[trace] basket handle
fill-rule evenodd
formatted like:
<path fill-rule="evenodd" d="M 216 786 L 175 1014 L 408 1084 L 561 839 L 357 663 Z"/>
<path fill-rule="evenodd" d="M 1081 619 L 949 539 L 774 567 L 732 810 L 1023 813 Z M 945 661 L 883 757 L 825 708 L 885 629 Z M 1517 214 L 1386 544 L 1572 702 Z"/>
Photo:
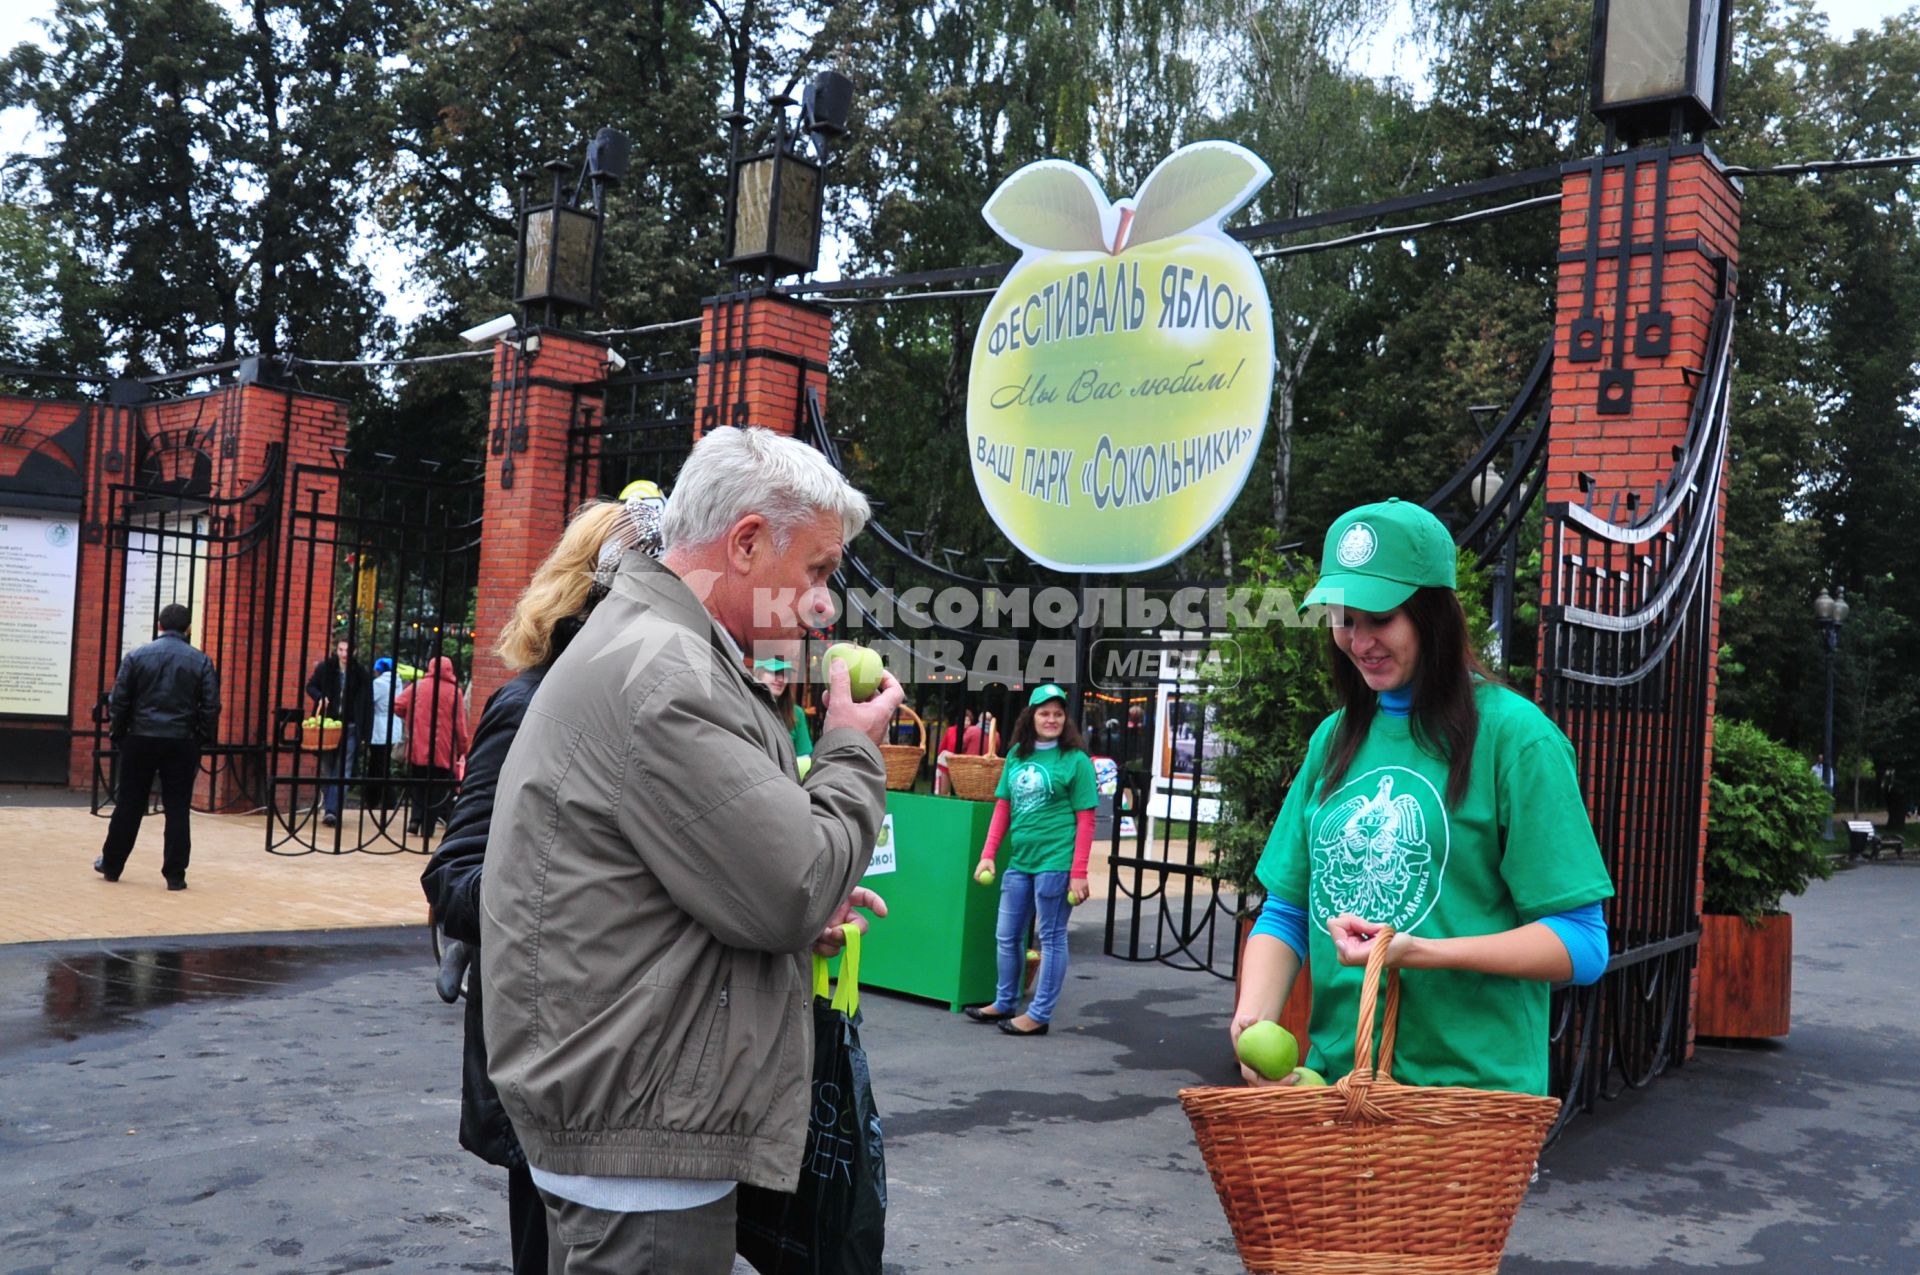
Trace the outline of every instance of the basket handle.
<path fill-rule="evenodd" d="M 1355 1043 L 1355 1074 L 1363 1086 L 1376 1079 L 1392 1083 L 1391 1068 L 1396 1036 L 1400 994 L 1400 974 L 1398 969 L 1386 969 L 1386 963 L 1390 942 L 1395 932 L 1392 926 L 1384 926 L 1377 933 L 1368 957 L 1361 992 Z M 1378 1067 L 1374 1065 L 1373 1037 L 1380 976 L 1385 972 L 1387 991 Z"/>
<path fill-rule="evenodd" d="M 898 707 L 896 711 L 910 719 L 916 728 L 919 746 L 924 747 L 928 741 L 927 733 L 924 721 L 914 709 L 903 701 Z"/>

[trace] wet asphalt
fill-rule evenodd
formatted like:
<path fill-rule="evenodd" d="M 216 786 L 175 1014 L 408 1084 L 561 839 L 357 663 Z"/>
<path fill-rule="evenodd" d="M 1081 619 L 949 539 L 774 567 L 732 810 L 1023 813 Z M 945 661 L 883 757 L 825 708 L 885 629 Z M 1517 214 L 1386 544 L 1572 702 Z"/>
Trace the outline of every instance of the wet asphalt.
<path fill-rule="evenodd" d="M 156 1270 L 298 1272 L 507 1271 L 504 1176 L 456 1146 L 460 1012 L 436 1000 L 425 932 L 384 930 L 0 947 L 0 1275 Z M 1797 900 L 1794 1030 L 1784 1041 L 1754 1046 L 1703 1045 L 1695 1062 L 1582 1116 L 1550 1151 L 1516 1226 L 1504 1270 L 1522 1275 L 1610 1272 L 1920 1272 L 1920 862 L 1862 864 Z M 865 1031 L 890 1157 L 887 1271 L 1227 1272 L 1240 1270 L 1221 1212 L 1174 1096 L 1180 1086 L 1231 1080 L 1223 1030 L 1232 992 L 1217 978 L 1099 956 L 1100 917 L 1077 917 L 1068 985 L 1050 1037 L 1016 1042 L 927 1003 L 869 993 Z"/>

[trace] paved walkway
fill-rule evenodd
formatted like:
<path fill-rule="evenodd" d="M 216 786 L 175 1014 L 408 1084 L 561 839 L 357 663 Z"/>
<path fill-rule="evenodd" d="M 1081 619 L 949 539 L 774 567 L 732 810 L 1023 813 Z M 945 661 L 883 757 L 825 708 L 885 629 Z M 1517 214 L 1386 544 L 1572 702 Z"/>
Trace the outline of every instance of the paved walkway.
<path fill-rule="evenodd" d="M 265 817 L 192 815 L 193 848 L 186 891 L 168 892 L 160 873 L 162 818 L 149 815 L 120 881 L 109 883 L 90 869 L 106 833 L 107 819 L 90 815 L 85 805 L 25 805 L 19 797 L 0 806 L 0 943 L 327 929 L 425 924 L 427 906 L 418 882 L 426 857 L 417 853 L 282 856 L 265 851 Z"/>
<path fill-rule="evenodd" d="M 417 857 L 274 860 L 252 844 L 227 866 L 208 858 L 209 893 L 273 894 L 297 880 L 324 897 L 384 874 L 410 928 L 0 945 L 0 1275 L 85 1275 L 132 1268 L 278 1272 L 507 1270 L 503 1176 L 456 1147 L 460 1011 L 437 1002 L 412 879 Z M 1920 1077 L 1912 953 L 1920 950 L 1920 862 L 1862 864 L 1796 900 L 1795 1030 L 1785 1041 L 1743 1048 L 1704 1046 L 1694 1064 L 1580 1118 L 1549 1154 L 1515 1228 L 1504 1270 L 1511 1275 L 1609 1275 L 1743 1270 L 1920 1272 Z M 1173 1094 L 1182 1086 L 1232 1078 L 1223 1032 L 1231 991 L 1217 979 L 1099 957 L 1100 917 L 1082 912 L 1072 922 L 1073 967 L 1052 1036 L 1018 1043 L 921 1001 L 869 994 L 865 1035 L 888 1142 L 890 1201 L 886 1270 L 1128 1274 L 1149 1269 L 1223 1274 L 1239 1270 L 1225 1224 Z M 162 892 L 151 847 L 117 887 L 88 879 L 93 843 L 19 849 L 17 811 L 0 810 L 9 876 L 38 857 L 60 860 L 45 912 L 79 913 L 69 896 L 120 909 L 121 894 L 152 893 L 155 908 L 194 901 L 200 880 L 182 896 Z M 222 916 L 259 916 L 237 898 Z"/>

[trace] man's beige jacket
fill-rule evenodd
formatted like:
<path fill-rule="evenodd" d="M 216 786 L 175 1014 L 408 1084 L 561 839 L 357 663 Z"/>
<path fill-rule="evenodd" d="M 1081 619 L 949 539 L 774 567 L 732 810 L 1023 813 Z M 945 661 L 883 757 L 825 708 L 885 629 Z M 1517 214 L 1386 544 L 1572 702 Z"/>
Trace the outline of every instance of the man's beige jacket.
<path fill-rule="evenodd" d="M 532 1165 L 559 1174 L 727 1180 L 793 1190 L 803 1155 L 812 1053 L 810 945 L 866 870 L 884 814 L 884 768 L 876 746 L 857 730 L 823 732 L 805 785 L 797 781 L 789 730 L 686 584 L 647 555 L 628 552 L 612 589 L 539 687 L 501 773 L 481 889 L 485 1029 L 490 1073 Z"/>

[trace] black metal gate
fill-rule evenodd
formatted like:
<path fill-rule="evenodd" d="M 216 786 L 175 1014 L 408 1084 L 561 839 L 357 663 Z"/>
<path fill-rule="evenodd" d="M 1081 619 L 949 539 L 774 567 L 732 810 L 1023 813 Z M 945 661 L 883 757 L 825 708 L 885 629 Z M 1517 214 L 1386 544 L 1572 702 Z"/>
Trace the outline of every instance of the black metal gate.
<path fill-rule="evenodd" d="M 272 627 L 275 599 L 274 580 L 284 467 L 279 445 L 268 447 L 260 475 L 231 497 L 211 495 L 211 457 L 198 444 L 216 430 L 179 430 L 171 448 L 135 429 L 132 408 L 104 407 L 97 411 L 120 414 L 133 445 L 131 481 L 107 485 L 100 528 L 105 547 L 105 593 L 99 638 L 99 699 L 92 708 L 92 811 L 98 815 L 111 810 L 116 789 L 117 751 L 108 735 L 107 703 L 123 654 L 155 638 L 160 609 L 177 601 L 193 611 L 191 640 L 211 657 L 221 677 L 222 706 L 216 739 L 203 745 L 200 776 L 193 791 L 196 810 L 243 814 L 266 804 L 269 706 L 272 701 L 269 661 L 262 659 L 258 635 Z M 200 401 L 219 415 L 231 409 L 230 394 L 216 393 Z"/>
<path fill-rule="evenodd" d="M 443 824 L 457 784 L 456 772 L 433 763 L 471 734 L 477 705 L 449 711 L 429 688 L 436 660 L 448 660 L 464 699 L 472 667 L 473 629 L 484 483 L 479 461 L 452 466 L 423 465 L 414 472 L 299 465 L 291 476 L 275 638 L 276 669 L 266 848 L 278 854 L 428 851 L 433 845 L 419 830 L 422 822 Z M 319 714 L 313 687 L 340 640 L 346 641 L 349 684 L 366 677 L 371 699 L 389 702 L 391 710 L 331 731 L 303 725 Z M 381 659 L 393 663 L 391 671 L 373 672 Z"/>

